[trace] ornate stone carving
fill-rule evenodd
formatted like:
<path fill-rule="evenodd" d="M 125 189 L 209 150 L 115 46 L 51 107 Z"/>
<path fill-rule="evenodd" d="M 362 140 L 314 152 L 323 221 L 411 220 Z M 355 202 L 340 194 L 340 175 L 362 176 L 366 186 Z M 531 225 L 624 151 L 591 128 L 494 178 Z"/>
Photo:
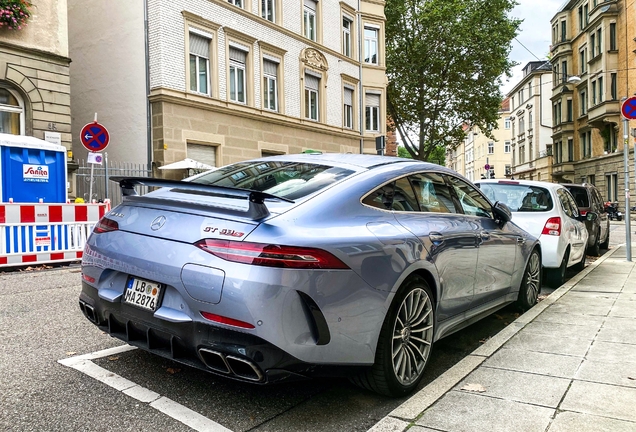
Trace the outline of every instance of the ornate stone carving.
<path fill-rule="evenodd" d="M 326 59 L 324 55 L 317 50 L 312 48 L 305 48 L 301 53 L 301 61 L 311 68 L 323 71 L 328 71 L 328 64 Z"/>

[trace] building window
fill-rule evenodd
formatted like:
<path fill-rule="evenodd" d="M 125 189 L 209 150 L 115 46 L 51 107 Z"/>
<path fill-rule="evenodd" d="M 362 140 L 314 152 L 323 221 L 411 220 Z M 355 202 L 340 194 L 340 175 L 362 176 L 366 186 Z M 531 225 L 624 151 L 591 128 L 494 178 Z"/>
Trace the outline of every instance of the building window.
<path fill-rule="evenodd" d="M 597 81 L 598 85 L 598 101 L 599 103 L 603 102 L 604 98 L 603 78 L 604 77 L 599 77 Z"/>
<path fill-rule="evenodd" d="M 573 138 L 568 138 L 567 146 L 568 148 L 568 162 L 572 162 L 574 159 L 574 155 Z"/>
<path fill-rule="evenodd" d="M 504 153 L 510 153 L 511 151 L 511 141 L 505 141 L 504 144 Z"/>
<path fill-rule="evenodd" d="M 578 10 L 579 30 L 583 30 L 584 26 L 583 13 L 583 8 L 581 5 L 578 9 Z"/>
<path fill-rule="evenodd" d="M 189 33 L 189 62 L 190 84 L 190 90 L 193 92 L 209 95 L 209 88 L 210 76 L 209 72 L 210 66 L 210 39 L 205 38 L 193 33 Z"/>
<path fill-rule="evenodd" d="M 560 141 L 555 143 L 554 147 L 555 151 L 554 153 L 555 161 L 556 164 L 559 164 L 563 162 L 562 157 L 562 142 Z"/>
<path fill-rule="evenodd" d="M 607 194 L 606 196 L 608 201 L 614 201 L 612 202 L 618 201 L 618 174 L 609 174 L 605 175 L 607 190 Z"/>
<path fill-rule="evenodd" d="M 587 49 L 584 49 L 579 52 L 580 60 L 580 73 L 583 74 L 586 72 L 587 58 Z"/>
<path fill-rule="evenodd" d="M 616 100 L 617 98 L 617 74 L 615 73 L 611 73 L 611 98 L 612 100 Z"/>
<path fill-rule="evenodd" d="M 531 82 L 529 83 L 528 84 L 528 94 L 529 92 L 528 96 L 529 98 L 533 96 L 533 83 Z"/>
<path fill-rule="evenodd" d="M 566 21 L 561 21 L 561 42 L 565 42 L 567 40 L 566 29 Z"/>
<path fill-rule="evenodd" d="M 553 70 L 553 87 L 556 87 L 560 78 L 559 65 L 557 64 L 555 64 Z"/>
<path fill-rule="evenodd" d="M 602 30 L 599 28 L 597 31 L 597 51 L 598 55 L 602 54 L 602 45 L 603 47 L 602 40 Z"/>
<path fill-rule="evenodd" d="M 234 47 L 230 46 L 230 99 L 231 101 L 245 104 L 247 99 L 246 96 L 246 65 L 247 53 L 244 51 Z"/>
<path fill-rule="evenodd" d="M 375 94 L 367 93 L 365 97 L 365 127 L 366 131 L 373 132 L 379 132 L 380 130 L 379 122 L 380 106 L 380 94 Z"/>
<path fill-rule="evenodd" d="M 567 74 L 568 74 L 567 69 L 567 61 L 563 60 L 562 63 L 561 71 L 562 73 L 561 78 L 561 82 L 566 85 L 568 77 Z"/>
<path fill-rule="evenodd" d="M 313 0 L 304 0 L 304 36 L 312 41 L 316 41 L 316 16 L 317 2 Z"/>
<path fill-rule="evenodd" d="M 616 31 L 616 23 L 610 23 L 609 27 L 610 33 L 610 49 L 611 51 L 615 51 L 617 50 Z"/>
<path fill-rule="evenodd" d="M 275 0 L 261 0 L 261 17 L 269 21 L 275 22 L 276 17 L 275 12 L 276 14 L 275 5 Z"/>
<path fill-rule="evenodd" d="M 378 29 L 366 27 L 364 29 L 364 37 L 365 57 L 364 61 L 365 63 L 377 65 L 378 63 Z"/>
<path fill-rule="evenodd" d="M 278 63 L 263 58 L 263 108 L 274 111 L 278 111 L 278 80 L 277 82 Z"/>
<path fill-rule="evenodd" d="M 573 104 L 572 99 L 568 99 L 566 102 L 567 117 L 567 121 L 570 122 L 574 121 L 573 120 Z"/>
<path fill-rule="evenodd" d="M 351 33 L 352 25 L 353 20 L 347 17 L 343 17 L 342 40 L 342 54 L 350 58 L 352 54 L 351 46 L 352 47 Z"/>
<path fill-rule="evenodd" d="M 525 146 L 521 145 L 519 147 L 519 164 L 524 164 L 525 162 Z"/>
<path fill-rule="evenodd" d="M 320 120 L 319 119 L 319 94 L 320 78 L 316 76 L 311 74 L 305 73 L 304 81 L 305 83 L 305 118 L 316 121 Z"/>
<path fill-rule="evenodd" d="M 586 90 L 581 90 L 579 94 L 580 110 L 580 115 L 582 116 L 587 114 L 587 97 Z"/>
<path fill-rule="evenodd" d="M 596 55 L 596 36 L 593 32 L 590 37 L 591 55 L 592 60 Z"/>
<path fill-rule="evenodd" d="M 525 131 L 525 120 L 522 116 L 519 120 L 519 134 L 523 134 Z"/>
<path fill-rule="evenodd" d="M 529 119 L 528 125 L 528 129 L 529 131 L 533 129 L 533 115 L 532 111 L 529 111 L 528 114 L 528 121 Z"/>
<path fill-rule="evenodd" d="M 504 128 L 508 130 L 511 126 L 511 122 L 510 117 L 506 117 L 504 120 Z"/>
<path fill-rule="evenodd" d="M 494 142 L 488 142 L 488 154 L 494 154 Z"/>
<path fill-rule="evenodd" d="M 186 145 L 186 153 L 187 157 L 196 161 L 215 167 L 216 165 L 216 146 L 210 145 L 188 143 Z"/>
<path fill-rule="evenodd" d="M 520 104 L 524 102 L 525 100 L 524 93 L 524 89 L 521 89 L 519 92 L 519 100 Z"/>
<path fill-rule="evenodd" d="M 354 128 L 353 127 L 353 106 L 354 90 L 346 86 L 344 89 L 343 114 L 343 127 L 350 129 Z"/>
<path fill-rule="evenodd" d="M 583 158 L 587 158 L 591 157 L 591 131 L 587 131 L 580 134 L 581 141 L 581 145 L 583 152 Z"/>
<path fill-rule="evenodd" d="M 592 89 L 591 91 L 592 95 L 591 106 L 593 106 L 597 104 L 597 95 L 596 91 L 597 87 L 597 83 L 598 82 L 594 81 L 592 83 Z"/>
<path fill-rule="evenodd" d="M 24 109 L 18 96 L 11 91 L 5 88 L 0 88 L 0 133 L 4 133 L 16 135 L 24 134 Z"/>
<path fill-rule="evenodd" d="M 588 27 L 587 26 L 589 23 L 589 9 L 588 4 L 585 4 L 583 8 L 584 27 Z"/>
<path fill-rule="evenodd" d="M 228 0 L 229 3 L 241 8 L 243 8 L 243 0 Z"/>

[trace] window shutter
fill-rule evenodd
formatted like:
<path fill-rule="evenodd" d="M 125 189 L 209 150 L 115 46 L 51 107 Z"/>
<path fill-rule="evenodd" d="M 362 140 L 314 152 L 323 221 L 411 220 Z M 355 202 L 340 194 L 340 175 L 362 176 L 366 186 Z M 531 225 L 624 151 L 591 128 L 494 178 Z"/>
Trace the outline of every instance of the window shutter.
<path fill-rule="evenodd" d="M 344 104 L 347 105 L 351 106 L 353 105 L 352 100 L 353 102 L 353 90 L 349 89 L 350 88 L 345 88 L 344 91 Z"/>
<path fill-rule="evenodd" d="M 277 77 L 277 64 L 271 61 L 263 59 L 263 73 L 270 76 Z"/>
<path fill-rule="evenodd" d="M 230 47 L 230 60 L 240 63 L 245 64 L 246 62 L 246 58 L 247 54 L 246 52 L 231 46 Z"/>
<path fill-rule="evenodd" d="M 305 88 L 311 90 L 318 91 L 319 89 L 319 78 L 316 77 L 312 75 L 306 74 L 305 75 Z"/>
<path fill-rule="evenodd" d="M 190 53 L 191 53 L 204 58 L 209 59 L 210 45 L 210 40 L 196 34 L 190 33 L 189 36 Z"/>
<path fill-rule="evenodd" d="M 304 0 L 304 6 L 314 11 L 316 10 L 316 1 L 312 0 Z"/>
<path fill-rule="evenodd" d="M 380 105 L 380 95 L 378 94 L 373 94 L 367 93 L 365 99 L 366 106 L 377 107 L 381 106 Z"/>
<path fill-rule="evenodd" d="M 216 147 L 207 145 L 193 144 L 187 143 L 187 157 L 194 160 L 198 162 L 204 163 L 212 166 L 216 166 Z"/>

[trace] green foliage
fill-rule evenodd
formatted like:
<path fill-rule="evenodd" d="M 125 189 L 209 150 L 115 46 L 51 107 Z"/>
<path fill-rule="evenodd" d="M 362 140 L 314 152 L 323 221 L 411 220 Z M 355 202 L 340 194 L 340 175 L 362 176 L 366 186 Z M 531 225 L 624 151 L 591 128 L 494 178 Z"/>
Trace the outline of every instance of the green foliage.
<path fill-rule="evenodd" d="M 454 147 L 464 139 L 463 124 L 475 125 L 484 130 L 496 129 L 502 97 L 500 90 L 502 75 L 510 76 L 514 63 L 508 60 L 512 39 L 516 36 L 520 21 L 509 17 L 509 13 L 516 4 L 513 0 L 386 0 L 386 57 L 389 82 L 387 93 L 388 111 L 409 154 L 420 160 L 429 160 L 435 151 L 441 148 L 442 158 L 446 147 Z"/>
<path fill-rule="evenodd" d="M 398 146 L 397 149 L 397 156 L 403 158 L 408 158 L 412 159 L 412 156 L 404 146 Z"/>
<path fill-rule="evenodd" d="M 25 0 L 0 0 L 0 28 L 7 28 L 13 30 L 21 30 L 26 24 L 31 15 L 30 9 L 33 5 L 31 3 Z"/>

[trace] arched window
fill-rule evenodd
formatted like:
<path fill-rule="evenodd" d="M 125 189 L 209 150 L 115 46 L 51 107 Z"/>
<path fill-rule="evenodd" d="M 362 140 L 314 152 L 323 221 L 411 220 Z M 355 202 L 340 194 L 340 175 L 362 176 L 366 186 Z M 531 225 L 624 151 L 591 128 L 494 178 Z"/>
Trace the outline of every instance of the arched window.
<path fill-rule="evenodd" d="M 17 135 L 24 134 L 24 109 L 21 98 L 14 92 L 8 89 L 0 87 L 0 133 L 7 133 Z"/>

